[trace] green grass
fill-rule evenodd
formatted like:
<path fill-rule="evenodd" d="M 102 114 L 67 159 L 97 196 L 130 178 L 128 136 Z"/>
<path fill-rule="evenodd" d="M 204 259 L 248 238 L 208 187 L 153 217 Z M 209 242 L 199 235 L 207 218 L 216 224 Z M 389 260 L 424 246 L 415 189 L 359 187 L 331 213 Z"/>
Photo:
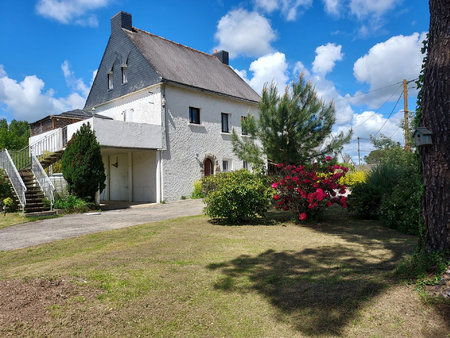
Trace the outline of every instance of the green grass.
<path fill-rule="evenodd" d="M 290 336 L 445 336 L 449 331 L 444 317 L 433 307 L 422 302 L 411 286 L 394 279 L 392 273 L 399 262 L 413 252 L 418 239 L 382 227 L 375 221 L 351 220 L 342 211 L 333 210 L 320 222 L 303 226 L 291 223 L 278 213 L 275 225 L 263 225 L 225 226 L 212 223 L 204 216 L 182 218 L 85 236 L 24 249 L 0 253 L 1 281 L 21 280 L 25 286 L 37 280 L 64 280 L 75 289 L 70 297 L 59 298 L 50 293 L 43 298 L 50 302 L 41 317 L 33 319 L 17 314 L 14 321 L 0 322 L 0 334 L 51 336 L 81 335 L 86 336 L 260 336 L 269 337 Z"/>
<path fill-rule="evenodd" d="M 0 215 L 0 229 L 3 228 L 7 227 L 12 225 L 25 223 L 31 221 L 31 220 L 25 217 L 20 213 L 6 213 L 6 215 L 5 216 L 2 212 Z"/>

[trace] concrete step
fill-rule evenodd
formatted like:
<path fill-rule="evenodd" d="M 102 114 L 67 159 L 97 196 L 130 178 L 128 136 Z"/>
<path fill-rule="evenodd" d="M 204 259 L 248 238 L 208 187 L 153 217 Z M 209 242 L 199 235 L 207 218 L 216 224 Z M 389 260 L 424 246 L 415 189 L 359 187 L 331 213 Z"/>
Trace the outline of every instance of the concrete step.
<path fill-rule="evenodd" d="M 49 216 L 56 215 L 56 211 L 52 211 L 48 210 L 46 211 L 28 212 L 24 215 L 27 217 L 34 217 Z"/>

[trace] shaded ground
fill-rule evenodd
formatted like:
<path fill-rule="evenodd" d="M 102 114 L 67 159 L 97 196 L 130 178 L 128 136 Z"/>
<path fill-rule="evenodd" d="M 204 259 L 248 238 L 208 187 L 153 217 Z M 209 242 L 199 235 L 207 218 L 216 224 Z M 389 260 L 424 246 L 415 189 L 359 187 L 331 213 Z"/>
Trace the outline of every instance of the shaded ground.
<path fill-rule="evenodd" d="M 8 304 L 15 299 L 33 309 L 41 308 L 45 316 L 30 317 L 17 306 L 9 309 L 10 313 L 0 324 L 0 335 L 38 335 L 61 336 L 72 335 L 95 336 L 258 336 L 264 337 L 339 336 L 446 337 L 450 331 L 447 303 L 425 303 L 411 285 L 392 279 L 392 272 L 403 257 L 414 250 L 416 239 L 379 226 L 375 221 L 349 220 L 345 213 L 334 210 L 321 222 L 304 226 L 292 224 L 279 214 L 276 222 L 264 225 L 228 226 L 213 224 L 204 216 L 182 218 L 79 237 L 30 248 L 0 253 L 2 272 L 0 279 L 0 304 Z M 39 289 L 40 282 L 51 286 Z M 50 281 L 65 281 L 55 286 Z M 2 292 L 14 288 L 14 294 Z"/>

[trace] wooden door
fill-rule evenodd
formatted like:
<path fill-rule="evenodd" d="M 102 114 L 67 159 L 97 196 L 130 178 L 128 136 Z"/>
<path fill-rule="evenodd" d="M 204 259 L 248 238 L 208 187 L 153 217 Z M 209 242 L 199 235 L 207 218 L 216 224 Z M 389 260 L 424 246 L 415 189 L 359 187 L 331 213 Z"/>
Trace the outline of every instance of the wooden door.
<path fill-rule="evenodd" d="M 204 162 L 204 176 L 208 176 L 212 174 L 213 174 L 213 165 L 211 159 L 207 158 Z"/>

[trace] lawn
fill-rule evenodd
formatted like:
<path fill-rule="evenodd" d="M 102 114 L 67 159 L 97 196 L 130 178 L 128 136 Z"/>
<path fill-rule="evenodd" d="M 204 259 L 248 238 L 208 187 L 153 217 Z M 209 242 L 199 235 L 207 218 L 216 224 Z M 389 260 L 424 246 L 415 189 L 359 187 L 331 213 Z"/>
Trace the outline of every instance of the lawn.
<path fill-rule="evenodd" d="M 25 223 L 30 221 L 30 219 L 25 217 L 20 213 L 7 213 L 5 216 L 2 212 L 2 214 L 0 214 L 0 229 L 9 226 L 17 224 Z"/>
<path fill-rule="evenodd" d="M 446 315 L 449 306 L 424 302 L 414 288 L 403 281 L 393 279 L 393 272 L 399 261 L 414 250 L 417 239 L 379 226 L 376 221 L 350 220 L 345 212 L 332 210 L 323 221 L 303 226 L 284 221 L 271 225 L 225 226 L 211 223 L 204 215 L 159 222 L 65 240 L 30 248 L 0 253 L 0 309 L 0 335 L 81 336 L 262 336 L 266 337 L 295 336 L 446 336 L 450 332 Z"/>

